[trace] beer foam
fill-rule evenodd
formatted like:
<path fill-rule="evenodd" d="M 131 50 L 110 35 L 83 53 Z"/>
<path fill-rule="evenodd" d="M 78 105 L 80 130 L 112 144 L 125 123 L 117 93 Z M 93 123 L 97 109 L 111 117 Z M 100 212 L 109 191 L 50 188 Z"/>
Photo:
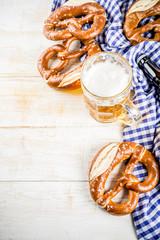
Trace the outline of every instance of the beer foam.
<path fill-rule="evenodd" d="M 83 83 L 87 90 L 93 94 L 94 94 L 101 97 L 110 97 L 118 94 L 122 92 L 127 86 L 130 80 L 129 74 L 126 70 L 125 66 L 119 63 L 111 61 L 106 59 L 105 61 L 97 62 L 91 65 L 93 66 L 88 69 L 87 69 L 84 75 Z"/>

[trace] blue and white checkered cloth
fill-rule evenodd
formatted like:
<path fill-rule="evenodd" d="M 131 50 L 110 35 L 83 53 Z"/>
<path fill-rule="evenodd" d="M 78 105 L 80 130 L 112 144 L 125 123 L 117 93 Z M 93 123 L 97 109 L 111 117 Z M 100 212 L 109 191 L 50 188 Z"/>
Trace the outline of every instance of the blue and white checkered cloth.
<path fill-rule="evenodd" d="M 160 66 L 160 43 L 151 41 L 142 42 L 136 46 L 132 46 L 123 33 L 123 25 L 125 17 L 125 13 L 134 0 L 98 0 L 96 1 L 106 9 L 107 17 L 106 25 L 103 31 L 96 39 L 101 47 L 102 51 L 112 51 L 120 54 L 128 60 L 133 70 L 133 82 L 132 86 L 135 93 L 133 101 L 140 111 L 144 121 L 136 127 L 125 127 L 123 134 L 124 141 L 130 141 L 138 143 L 144 146 L 149 150 L 154 153 L 154 154 L 160 164 L 160 104 L 156 99 L 154 86 L 148 94 L 146 93 L 149 88 L 147 80 L 143 73 L 139 68 L 136 61 L 138 55 L 145 53 L 150 57 L 153 62 Z M 154 240 L 160 239 L 160 183 L 151 191 L 140 195 L 139 202 L 132 215 L 136 229 L 138 239 L 149 240 L 147 239 Z M 137 176 L 140 181 L 143 181 L 147 175 L 146 169 L 139 163 L 134 170 L 134 175 Z M 66 0 L 53 0 L 52 11 L 66 2 Z M 150 20 L 145 19 L 140 23 L 144 24 L 155 18 L 153 16 Z M 143 36 L 152 37 L 152 32 L 148 32 Z"/>

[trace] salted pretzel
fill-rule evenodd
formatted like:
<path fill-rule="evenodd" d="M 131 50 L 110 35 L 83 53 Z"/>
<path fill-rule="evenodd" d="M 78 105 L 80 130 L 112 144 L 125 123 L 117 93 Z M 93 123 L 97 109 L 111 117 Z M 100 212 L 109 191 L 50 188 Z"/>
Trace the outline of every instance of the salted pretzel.
<path fill-rule="evenodd" d="M 133 45 L 136 45 L 143 41 L 151 41 L 151 40 L 160 42 L 160 18 L 145 25 L 141 27 L 138 27 L 138 25 L 142 19 L 152 16 L 156 16 L 160 15 L 160 0 L 139 0 L 132 4 L 131 6 L 128 10 L 126 14 L 124 25 L 123 29 L 126 36 Z M 151 30 L 155 31 L 154 32 L 154 38 L 150 39 L 143 37 L 142 34 Z"/>
<path fill-rule="evenodd" d="M 89 182 L 91 195 L 94 200 L 103 208 L 111 214 L 116 215 L 123 215 L 131 213 L 136 207 L 139 199 L 139 193 L 144 193 L 151 190 L 157 185 L 159 178 L 159 168 L 157 163 L 155 159 L 151 153 L 144 147 L 135 143 L 131 142 L 126 142 L 122 143 L 111 143 L 106 146 L 100 150 L 92 161 L 89 173 Z M 129 159 L 129 161 L 125 169 L 122 174 L 122 177 L 119 178 L 116 183 L 112 190 L 105 192 L 105 184 L 109 176 L 116 166 L 123 161 Z M 132 172 L 135 166 L 140 161 L 146 168 L 148 172 L 148 175 L 144 181 L 145 182 L 139 182 L 138 178 L 133 175 Z M 128 200 L 124 203 L 118 204 L 111 200 L 121 191 L 124 186 L 129 190 Z"/>
<path fill-rule="evenodd" d="M 105 10 L 102 6 L 97 3 L 86 3 L 81 5 L 75 6 L 70 6 L 64 5 L 58 8 L 53 12 L 50 15 L 47 19 L 44 24 L 43 32 L 46 38 L 50 39 L 51 40 L 62 40 L 70 38 L 74 36 L 78 38 L 79 39 L 91 39 L 97 36 L 103 29 L 105 25 L 106 19 L 106 14 Z M 90 29 L 86 30 L 82 30 L 82 26 L 87 23 L 90 23 L 88 22 L 93 22 L 93 23 Z M 56 31 L 56 28 L 60 28 L 61 29 Z M 67 29 L 62 29 L 65 28 Z"/>
<path fill-rule="evenodd" d="M 73 59 L 81 56 L 82 54 L 86 53 L 89 55 L 86 59 L 92 55 L 96 53 L 101 51 L 101 50 L 98 44 L 95 40 L 87 40 L 83 41 L 84 47 L 83 47 L 77 51 L 70 53 L 69 52 L 69 48 L 72 42 L 76 40 L 78 40 L 74 37 L 71 38 L 63 42 L 63 45 L 58 44 L 50 47 L 45 50 L 41 55 L 38 61 L 38 69 L 41 75 L 50 87 L 54 87 L 60 89 L 75 89 L 80 87 L 81 86 L 80 81 L 80 74 L 83 63 L 80 64 L 80 65 L 70 72 L 61 74 L 61 72 L 69 63 L 70 59 Z M 51 69 L 48 68 L 48 63 L 51 58 L 57 54 L 61 55 L 59 57 L 61 60 L 58 66 L 55 67 Z"/>

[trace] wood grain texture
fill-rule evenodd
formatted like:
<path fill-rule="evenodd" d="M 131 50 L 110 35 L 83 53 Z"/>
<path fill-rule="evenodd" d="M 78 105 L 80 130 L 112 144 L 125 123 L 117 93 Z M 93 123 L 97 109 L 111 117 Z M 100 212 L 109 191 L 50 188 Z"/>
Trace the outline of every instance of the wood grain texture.
<path fill-rule="evenodd" d="M 88 180 L 88 172 L 90 163 L 97 151 L 108 143 L 108 138 L 111 141 L 120 141 L 121 137 L 114 128 L 109 132 L 105 127 L 70 127 L 48 128 L 12 128 L 0 129 L 1 140 L 0 149 L 1 154 L 0 163 L 0 180 L 4 180 L 8 181 L 13 180 L 58 180 L 81 181 Z"/>
<path fill-rule="evenodd" d="M 111 141 L 121 141 L 123 127 L 120 123 L 106 124 L 99 123 L 90 117 L 85 107 L 81 90 L 69 92 L 57 91 L 48 87 L 40 76 L 37 67 L 37 60 L 42 51 L 54 43 L 45 38 L 42 33 L 43 23 L 50 12 L 51 0 L 27 0 L 7 0 L 0 0 L 0 33 L 1 39 L 0 52 L 0 104 L 1 108 L 0 115 L 0 211 L 0 240 L 51 240 L 55 239 L 62 240 L 74 239 L 79 240 L 93 240 L 97 239 L 112 240 L 122 239 L 133 240 L 137 239 L 130 215 L 123 217 L 113 217 L 98 207 L 93 201 L 90 196 L 88 182 L 88 171 L 90 162 L 99 149 Z M 108 181 L 106 189 L 113 187 L 115 181 L 120 175 L 117 168 Z M 124 201 L 127 196 L 127 191 L 117 196 L 116 201 Z"/>
<path fill-rule="evenodd" d="M 0 183 L 0 239 L 3 240 L 7 239 L 14 240 L 41 240 L 52 239 L 65 240 L 69 239 L 73 240 L 78 239 L 88 239 L 86 240 L 98 239 L 107 240 L 105 239 L 114 240 L 121 239 L 132 240 L 136 239 L 133 227 L 131 223 L 131 216 L 117 217 L 111 215 L 101 209 L 94 203 L 89 194 L 88 183 L 59 183 Z"/>
<path fill-rule="evenodd" d="M 0 52 L 1 50 L 0 59 L 0 65 L 1 75 L 6 76 L 39 76 L 36 65 L 38 57 L 43 49 L 47 47 L 52 45 L 54 43 L 44 38 L 42 33 L 43 23 L 46 18 L 50 12 L 51 1 L 47 1 L 43 0 L 39 1 L 34 1 L 30 0 L 26 1 L 14 0 L 15 1 L 10 0 L 6 2 L 5 0 L 0 0 L 0 12 L 1 16 L 0 31 L 1 39 L 1 43 Z"/>
<path fill-rule="evenodd" d="M 4 78 L 0 77 L 0 83 L 3 87 L 0 90 L 0 103 L 1 107 L 0 116 L 0 126 L 4 127 L 17 126 L 49 127 L 52 126 L 94 126 L 96 127 L 105 126 L 106 129 L 112 127 L 112 129 L 118 130 L 122 129 L 122 125 L 120 123 L 108 124 L 103 124 L 99 123 L 92 118 L 85 107 L 83 96 L 81 89 L 73 91 L 58 91 L 49 87 L 49 86 L 45 84 L 41 77 L 37 77 L 31 78 L 27 77 L 9 78 L 8 77 Z"/>

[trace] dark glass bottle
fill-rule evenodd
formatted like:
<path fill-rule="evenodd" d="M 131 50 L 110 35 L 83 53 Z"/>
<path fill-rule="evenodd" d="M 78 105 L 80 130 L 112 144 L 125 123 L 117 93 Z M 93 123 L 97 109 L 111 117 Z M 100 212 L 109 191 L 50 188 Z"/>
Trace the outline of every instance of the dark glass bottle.
<path fill-rule="evenodd" d="M 140 69 L 142 69 L 146 77 L 150 84 L 154 86 L 155 87 L 158 99 L 160 100 L 160 68 L 153 62 L 151 60 L 147 55 L 143 54 L 143 55 L 138 56 L 137 61 L 138 67 L 139 65 Z"/>

